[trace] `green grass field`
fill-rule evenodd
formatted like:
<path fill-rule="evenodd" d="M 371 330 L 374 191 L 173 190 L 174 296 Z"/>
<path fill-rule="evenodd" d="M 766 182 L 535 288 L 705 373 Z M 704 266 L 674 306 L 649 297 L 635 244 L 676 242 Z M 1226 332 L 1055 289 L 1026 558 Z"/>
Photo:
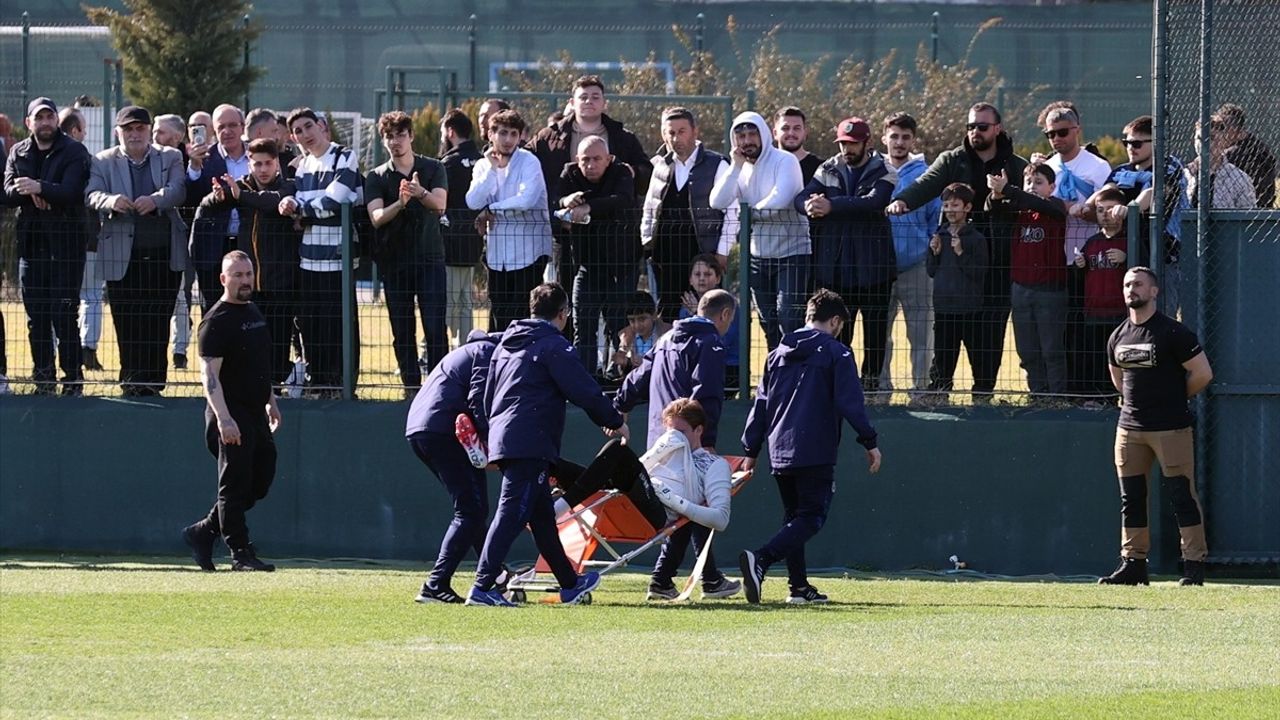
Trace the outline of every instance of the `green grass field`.
<path fill-rule="evenodd" d="M 412 600 L 423 573 L 408 566 L 292 562 L 273 575 L 199 573 L 174 558 L 47 560 L 6 558 L 0 568 L 0 717 L 462 717 L 1075 718 L 1275 718 L 1280 701 L 1280 589 L 1274 584 L 1214 584 L 1184 589 L 1167 580 L 1146 588 L 1114 588 L 1072 583 L 952 582 L 871 577 L 816 579 L 834 602 L 825 608 L 782 605 L 786 583 L 774 578 L 765 584 L 763 606 L 750 608 L 741 598 L 679 606 L 646 606 L 642 574 L 608 576 L 589 607 L 532 606 L 510 609 L 415 605 Z"/>

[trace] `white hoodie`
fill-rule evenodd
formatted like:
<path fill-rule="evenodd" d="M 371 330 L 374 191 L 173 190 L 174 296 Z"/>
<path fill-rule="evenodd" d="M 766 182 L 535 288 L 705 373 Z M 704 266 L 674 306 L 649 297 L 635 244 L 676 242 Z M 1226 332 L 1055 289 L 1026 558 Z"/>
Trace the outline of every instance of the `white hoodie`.
<path fill-rule="evenodd" d="M 777 258 L 811 254 L 808 218 L 794 209 L 793 200 L 805 188 L 799 162 L 793 154 L 773 147 L 769 126 L 757 112 L 744 112 L 735 117 L 731 128 L 747 122 L 754 124 L 760 133 L 761 153 L 754 163 L 731 164 L 730 171 L 717 179 L 709 199 L 710 206 L 724 211 L 740 202 L 746 202 L 753 210 L 751 220 L 751 253 L 754 257 Z M 726 256 L 732 243 L 723 238 L 718 252 Z"/>
<path fill-rule="evenodd" d="M 650 481 L 660 500 L 667 506 L 670 520 L 680 514 L 697 523 L 722 532 L 730 521 L 731 475 L 728 463 L 721 457 L 701 448 L 691 452 L 686 437 L 679 431 L 672 429 L 662 433 L 640 460 L 650 475 Z"/>

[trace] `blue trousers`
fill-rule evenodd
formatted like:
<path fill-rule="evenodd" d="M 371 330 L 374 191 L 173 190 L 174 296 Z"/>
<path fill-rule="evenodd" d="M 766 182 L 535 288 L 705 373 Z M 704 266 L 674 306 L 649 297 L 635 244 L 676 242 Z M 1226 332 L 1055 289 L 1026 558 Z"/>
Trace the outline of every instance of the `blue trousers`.
<path fill-rule="evenodd" d="M 686 555 L 687 549 L 692 545 L 696 553 L 701 553 L 702 549 L 710 539 L 710 528 L 690 521 L 672 533 L 667 543 L 662 545 L 650 582 L 656 585 L 667 586 L 672 584 Z M 703 568 L 701 579 L 705 586 L 717 583 L 725 574 L 717 567 L 713 549 L 708 551 L 707 560 Z"/>
<path fill-rule="evenodd" d="M 801 588 L 808 584 L 805 556 L 805 545 L 825 524 L 834 492 L 834 484 L 830 467 L 822 467 L 825 472 L 811 473 L 791 473 L 779 470 L 775 475 L 784 509 L 784 525 L 763 547 L 756 551 L 757 562 L 765 568 L 780 560 L 786 559 L 790 586 L 794 588 Z"/>
<path fill-rule="evenodd" d="M 492 588 L 514 541 L 527 524 L 540 554 L 550 567 L 561 587 L 570 588 L 576 584 L 578 576 L 568 559 L 558 536 L 553 502 L 548 482 L 550 462 L 540 459 L 506 459 L 498 461 L 503 477 L 497 508 L 485 539 L 475 582 L 477 588 L 488 591 Z"/>
<path fill-rule="evenodd" d="M 778 345 L 783 334 L 797 329 L 803 325 L 810 270 L 810 255 L 795 255 L 782 258 L 763 258 L 751 257 L 750 262 L 750 287 L 761 325 L 765 333 L 768 349 L 772 350 Z"/>
<path fill-rule="evenodd" d="M 443 536 L 435 565 L 428 579 L 428 586 L 438 589 L 449 587 L 454 573 L 469 549 L 473 549 L 479 558 L 482 552 L 488 511 L 488 494 L 485 470 L 473 467 L 454 435 L 421 431 L 410 437 L 409 442 L 414 453 L 436 476 L 449 494 L 453 504 L 453 517 Z"/>

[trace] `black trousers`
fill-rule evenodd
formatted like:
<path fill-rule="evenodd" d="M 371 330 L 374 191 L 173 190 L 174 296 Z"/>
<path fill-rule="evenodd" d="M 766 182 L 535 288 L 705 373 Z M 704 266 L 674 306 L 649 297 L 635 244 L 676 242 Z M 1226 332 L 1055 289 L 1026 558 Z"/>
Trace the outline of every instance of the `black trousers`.
<path fill-rule="evenodd" d="M 958 362 L 961 343 L 965 346 L 971 367 L 977 366 L 978 360 L 977 337 L 981 331 L 980 326 L 984 315 L 981 311 L 965 314 L 953 314 L 939 313 L 935 314 L 934 330 L 934 348 L 937 376 L 931 385 L 931 389 L 947 391 L 952 389 L 955 370 Z M 975 381 L 975 393 L 978 388 Z"/>
<path fill-rule="evenodd" d="M 666 509 L 657 498 L 650 483 L 648 474 L 635 452 L 618 438 L 608 441 L 588 466 L 584 468 L 564 459 L 557 460 L 553 471 L 559 488 L 564 492 L 562 499 L 572 507 L 582 503 L 597 491 L 607 488 L 619 490 L 627 496 L 656 531 L 667 525 Z"/>
<path fill-rule="evenodd" d="M 529 294 L 535 287 L 543 282 L 543 276 L 548 260 L 547 256 L 541 256 L 527 267 L 508 271 L 488 269 L 488 292 L 491 305 L 490 318 L 490 331 L 497 332 L 505 331 L 512 321 L 529 317 Z"/>
<path fill-rule="evenodd" d="M 691 259 L 700 253 L 700 247 L 692 225 L 670 225 L 660 223 L 655 233 L 655 238 L 651 259 L 657 286 L 657 297 L 662 317 L 673 323 L 678 318 L 684 292 L 690 289 L 689 282 Z"/>
<path fill-rule="evenodd" d="M 343 290 L 341 272 L 317 272 L 302 270 L 301 275 L 301 291 L 296 311 L 312 386 L 324 388 L 341 388 L 343 383 Z M 352 317 L 354 342 L 354 375 L 359 378 L 360 354 L 358 312 Z M 345 291 L 354 295 L 354 287 Z"/>
<path fill-rule="evenodd" d="M 852 346 L 854 323 L 860 311 L 862 316 L 862 336 L 864 351 L 860 371 L 861 380 L 864 390 L 869 392 L 878 389 L 880 371 L 883 367 L 889 334 L 888 315 L 889 302 L 893 283 L 888 282 L 878 285 L 862 287 L 827 287 L 838 294 L 845 300 L 850 316 L 850 322 L 844 324 L 839 337 L 843 344 Z"/>
<path fill-rule="evenodd" d="M 290 359 L 290 349 L 291 339 L 296 330 L 297 307 L 300 300 L 300 291 L 295 287 L 284 287 L 280 288 L 264 288 L 256 292 L 253 300 L 266 320 L 271 339 L 271 380 L 273 384 L 283 384 L 294 367 Z"/>
<path fill-rule="evenodd" d="M 118 343 L 120 362 L 119 382 L 126 396 L 159 395 L 167 383 L 169 323 L 173 309 L 175 293 L 182 272 L 170 270 L 168 248 L 149 250 L 134 247 L 125 275 L 119 280 L 107 282 L 112 317 Z"/>
<path fill-rule="evenodd" d="M 23 289 L 23 300 L 28 322 L 29 340 L 33 363 L 33 379 L 38 383 L 49 383 L 55 379 L 54 337 L 56 333 L 58 366 L 62 369 L 64 381 L 74 382 L 83 378 L 81 370 L 81 349 L 78 325 L 79 292 L 84 270 L 84 258 L 23 257 L 19 263 L 20 282 Z"/>
<path fill-rule="evenodd" d="M 199 532 L 220 535 L 233 552 L 246 549 L 249 543 L 249 532 L 245 514 L 267 495 L 275 475 L 277 451 L 265 414 L 265 407 L 255 410 L 233 409 L 231 414 L 241 433 L 240 445 L 227 445 L 222 442 L 215 414 L 206 407 L 206 445 L 217 461 L 218 485 L 216 501 L 205 518 L 195 525 Z"/>
<path fill-rule="evenodd" d="M 990 305 L 981 312 L 974 344 L 974 351 L 970 355 L 974 379 L 973 392 L 979 394 L 989 394 L 993 392 L 1002 362 L 1009 318 L 1011 313 L 1011 307 L 1006 297 L 1002 305 Z"/>
<path fill-rule="evenodd" d="M 421 385 L 423 370 L 419 367 L 415 325 L 415 301 L 420 314 L 427 355 L 427 371 L 434 369 L 448 349 L 445 318 L 447 301 L 446 284 L 446 270 L 443 261 L 431 261 L 420 259 L 387 262 L 380 265 L 383 275 L 386 305 L 392 333 L 392 342 L 402 384 L 413 389 Z"/>

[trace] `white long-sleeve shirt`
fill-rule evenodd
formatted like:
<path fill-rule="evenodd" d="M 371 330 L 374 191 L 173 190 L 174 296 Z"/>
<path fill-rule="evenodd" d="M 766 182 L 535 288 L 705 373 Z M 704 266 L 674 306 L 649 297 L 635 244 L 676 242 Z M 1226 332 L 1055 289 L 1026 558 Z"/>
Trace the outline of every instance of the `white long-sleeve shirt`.
<path fill-rule="evenodd" d="M 718 177 L 708 201 L 713 208 L 724 210 L 742 201 L 753 209 L 751 220 L 751 252 L 754 257 L 777 258 L 812 254 L 808 218 L 794 209 L 793 200 L 804 188 L 803 177 L 799 163 L 793 154 L 772 147 L 769 127 L 758 113 L 749 112 L 738 115 L 733 122 L 733 127 L 748 122 L 756 125 L 761 137 L 761 153 L 753 163 L 730 164 L 730 172 Z M 720 253 L 727 255 L 732 243 L 722 238 Z"/>
<path fill-rule="evenodd" d="M 721 457 L 701 448 L 691 451 L 685 435 L 677 430 L 666 430 L 640 459 L 650 476 L 650 482 L 659 493 L 669 489 L 669 494 L 683 499 L 683 515 L 692 521 L 718 531 L 726 529 L 730 520 L 731 474 L 728 463 Z M 668 517 L 673 520 L 677 515 L 668 507 Z"/>
<path fill-rule="evenodd" d="M 487 237 L 486 263 L 491 269 L 502 271 L 518 270 L 533 264 L 538 258 L 551 255 L 552 238 L 545 183 L 538 158 L 526 150 L 517 148 L 506 168 L 494 168 L 487 157 L 479 159 L 474 166 L 471 184 L 466 194 L 467 206 L 474 210 L 488 209 L 495 216 Z"/>

